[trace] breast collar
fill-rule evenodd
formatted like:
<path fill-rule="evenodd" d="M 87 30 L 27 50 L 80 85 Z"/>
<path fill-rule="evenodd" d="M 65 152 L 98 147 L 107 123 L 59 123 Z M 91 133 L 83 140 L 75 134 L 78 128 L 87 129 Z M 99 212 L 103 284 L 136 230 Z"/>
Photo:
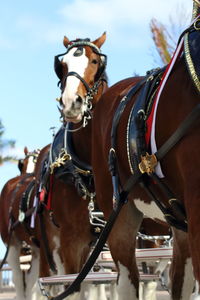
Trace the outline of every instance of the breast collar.
<path fill-rule="evenodd" d="M 79 173 L 88 176 L 86 175 L 91 175 L 92 171 L 92 167 L 88 164 L 80 160 L 76 153 L 75 153 L 72 136 L 73 132 L 71 131 L 73 127 L 73 123 L 67 123 L 63 125 L 62 125 L 54 137 L 53 141 L 50 148 L 49 157 L 49 164 L 52 174 L 54 171 L 54 169 L 64 165 L 67 160 L 70 160 Z"/>

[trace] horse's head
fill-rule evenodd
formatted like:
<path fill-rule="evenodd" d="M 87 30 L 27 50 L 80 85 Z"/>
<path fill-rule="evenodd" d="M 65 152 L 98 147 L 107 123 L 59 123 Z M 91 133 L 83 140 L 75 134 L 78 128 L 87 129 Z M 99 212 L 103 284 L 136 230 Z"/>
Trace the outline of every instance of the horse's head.
<path fill-rule="evenodd" d="M 59 55 L 55 57 L 55 71 L 60 80 L 62 95 L 61 93 L 60 103 L 62 107 L 62 115 L 65 121 L 77 123 L 90 114 L 91 107 L 97 98 L 98 93 L 100 93 L 100 86 L 102 87 L 105 80 L 105 76 L 106 56 L 101 53 L 100 49 L 106 39 L 106 35 L 105 33 L 100 37 L 91 43 L 89 39 L 78 39 L 74 41 L 69 41 L 67 37 L 64 37 L 63 43 L 67 50 L 64 54 Z M 59 60 L 58 56 L 63 56 L 62 60 Z"/>
<path fill-rule="evenodd" d="M 33 152 L 29 152 L 27 147 L 25 147 L 24 150 L 25 158 L 23 159 L 19 159 L 18 163 L 18 167 L 21 173 L 22 174 L 29 173 L 33 173 L 35 169 L 35 165 L 39 152 L 39 150 L 34 150 Z"/>

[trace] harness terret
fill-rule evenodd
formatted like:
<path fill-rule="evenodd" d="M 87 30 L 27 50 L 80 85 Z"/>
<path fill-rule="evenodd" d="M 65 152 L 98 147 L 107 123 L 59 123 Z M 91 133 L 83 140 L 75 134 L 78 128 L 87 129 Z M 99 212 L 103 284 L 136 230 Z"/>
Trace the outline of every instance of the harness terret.
<path fill-rule="evenodd" d="M 130 116 L 129 121 L 134 119 L 136 131 L 135 137 L 137 146 L 137 154 L 143 154 L 138 165 L 138 155 L 136 159 L 137 164 L 134 168 L 133 173 L 124 186 L 119 186 L 119 180 L 117 170 L 117 159 L 115 149 L 116 132 L 118 123 L 126 105 L 122 102 L 129 102 L 132 96 L 136 94 L 141 88 L 144 85 L 143 91 L 140 92 L 146 96 L 151 94 L 146 93 L 149 91 L 148 82 L 150 79 L 149 74 L 148 76 L 131 89 L 128 94 L 121 101 L 114 117 L 112 132 L 112 146 L 110 150 L 109 162 L 113 183 L 115 205 L 109 219 L 102 232 L 94 250 L 88 260 L 75 280 L 64 292 L 57 296 L 52 298 L 54 300 L 59 300 L 63 299 L 78 289 L 81 283 L 87 275 L 98 256 L 102 248 L 123 205 L 127 202 L 127 198 L 130 192 L 136 183 L 141 182 L 144 184 L 144 177 L 148 177 L 158 182 L 162 191 L 169 197 L 169 207 L 165 207 L 152 193 L 152 191 L 146 185 L 145 188 L 149 195 L 154 198 L 154 200 L 158 206 L 163 212 L 168 223 L 176 227 L 185 231 L 187 230 L 186 218 L 184 209 L 177 200 L 178 199 L 173 198 L 171 192 L 168 187 L 161 183 L 158 177 L 155 173 L 155 167 L 160 160 L 174 147 L 198 119 L 200 115 L 200 105 L 199 103 L 185 119 L 174 133 L 163 145 L 157 152 L 152 155 L 145 152 L 147 150 L 145 138 L 146 118 L 145 111 L 143 110 L 144 106 L 138 108 L 136 115 Z M 154 82 L 157 82 L 158 78 L 156 79 L 155 73 L 153 74 Z M 191 26 L 188 31 L 192 31 L 196 29 Z M 146 103 L 142 100 L 141 98 L 141 103 Z M 151 87 L 151 91 L 155 89 Z M 176 218 L 176 217 L 178 217 L 178 222 Z"/>
<path fill-rule="evenodd" d="M 129 182 L 128 186 L 133 186 L 139 181 L 140 185 L 145 189 L 147 193 L 154 201 L 163 213 L 166 220 L 170 225 L 187 232 L 186 214 L 182 203 L 176 198 L 168 186 L 165 185 L 156 174 L 155 169 L 158 163 L 171 148 L 182 138 L 197 119 L 199 115 L 199 105 L 197 105 L 191 113 L 183 122 L 174 134 L 170 138 L 155 154 L 148 154 L 149 149 L 145 137 L 147 129 L 147 121 L 149 113 L 148 107 L 152 107 L 152 96 L 156 90 L 160 79 L 159 71 L 154 71 L 135 86 L 131 88 L 127 95 L 123 97 L 116 111 L 113 121 L 111 136 L 110 163 L 109 163 L 113 181 L 113 187 L 114 193 L 113 198 L 114 202 L 119 201 L 120 192 L 124 193 L 126 189 L 120 185 L 117 167 L 116 143 L 117 129 L 120 118 L 126 106 L 132 98 L 141 88 L 140 93 L 135 102 L 130 113 L 127 128 L 127 147 L 128 159 L 130 170 L 133 175 Z M 196 39 L 199 34 L 197 26 L 200 19 L 196 19 L 196 20 L 189 29 L 184 32 L 190 42 L 190 50 L 185 51 L 185 54 L 187 65 L 189 60 L 188 55 L 191 59 L 191 53 L 196 53 L 197 50 L 195 46 L 197 42 Z M 194 57 L 199 59 L 199 55 L 192 54 L 194 59 L 190 61 L 190 66 L 188 69 L 193 80 L 195 87 L 198 87 L 199 80 L 198 67 L 195 68 L 195 61 Z M 168 198 L 168 205 L 163 204 L 156 195 L 152 188 L 152 180 L 157 183 L 161 191 Z M 179 55 L 181 54 L 181 44 L 180 46 Z M 191 69 L 191 61 L 192 61 L 193 67 Z M 148 94 L 149 88 L 151 92 Z M 193 46 L 195 49 L 191 50 Z M 193 41 L 195 38 L 195 44 Z M 148 104 L 150 100 L 150 105 Z"/>
<path fill-rule="evenodd" d="M 197 105 L 181 124 L 178 128 L 156 153 L 152 154 L 146 153 L 147 147 L 145 138 L 146 116 L 144 107 L 147 108 L 145 100 L 141 97 L 142 93 L 145 97 L 153 95 L 149 91 L 155 91 L 157 85 L 159 81 L 159 74 L 157 71 L 149 74 L 140 82 L 135 85 L 121 101 L 116 111 L 113 121 L 112 132 L 111 136 L 112 144 L 110 151 L 109 160 L 110 169 L 112 177 L 114 194 L 113 196 L 115 205 L 111 214 L 90 257 L 75 280 L 64 292 L 57 296 L 52 298 L 54 300 L 59 300 L 63 299 L 72 293 L 77 290 L 95 262 L 106 241 L 108 236 L 123 205 L 127 202 L 127 198 L 134 185 L 140 182 L 144 186 L 145 182 L 145 178 L 150 178 L 157 182 L 162 190 L 169 200 L 169 207 L 164 206 L 155 196 L 149 186 L 145 185 L 145 189 L 149 195 L 155 202 L 164 214 L 166 219 L 169 224 L 185 231 L 187 231 L 187 223 L 184 208 L 176 198 L 174 198 L 168 187 L 161 182 L 155 172 L 155 167 L 158 161 L 162 160 L 165 155 L 173 148 L 194 124 L 199 119 L 200 113 L 200 104 Z M 133 173 L 124 186 L 120 185 L 117 169 L 117 158 L 115 149 L 115 145 L 118 123 L 126 105 L 130 100 L 130 99 L 141 89 L 140 97 L 140 101 L 143 105 L 138 107 L 136 103 L 134 109 L 137 107 L 136 113 L 130 116 L 129 121 L 132 120 L 136 129 L 135 138 L 137 146 L 137 155 L 135 160 L 133 157 L 133 166 L 136 160 L 136 168 L 134 165 Z M 195 30 L 194 26 L 192 26 L 185 32 L 189 32 Z M 149 81 L 153 81 L 155 84 L 155 88 L 149 85 Z M 137 156 L 140 154 L 144 154 L 139 157 Z"/>

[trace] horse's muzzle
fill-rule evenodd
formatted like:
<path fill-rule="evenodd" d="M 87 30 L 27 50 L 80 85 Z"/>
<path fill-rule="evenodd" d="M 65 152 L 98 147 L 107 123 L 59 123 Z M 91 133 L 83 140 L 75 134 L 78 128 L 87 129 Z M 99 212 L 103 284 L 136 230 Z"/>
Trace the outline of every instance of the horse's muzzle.
<path fill-rule="evenodd" d="M 81 121 L 83 114 L 84 111 L 83 106 L 83 101 L 82 97 L 78 96 L 75 101 L 73 101 L 70 108 L 66 109 L 64 105 L 63 112 L 65 120 L 66 121 L 77 123 L 77 122 Z"/>

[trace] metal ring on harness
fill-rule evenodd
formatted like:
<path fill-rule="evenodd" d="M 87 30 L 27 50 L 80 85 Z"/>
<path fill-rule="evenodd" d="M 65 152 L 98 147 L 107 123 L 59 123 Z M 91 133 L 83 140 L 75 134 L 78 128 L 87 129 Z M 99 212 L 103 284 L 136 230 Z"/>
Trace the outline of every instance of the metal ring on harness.
<path fill-rule="evenodd" d="M 200 30 L 200 18 L 198 19 L 194 22 L 194 26 L 195 30 L 198 30 L 196 31 Z"/>

